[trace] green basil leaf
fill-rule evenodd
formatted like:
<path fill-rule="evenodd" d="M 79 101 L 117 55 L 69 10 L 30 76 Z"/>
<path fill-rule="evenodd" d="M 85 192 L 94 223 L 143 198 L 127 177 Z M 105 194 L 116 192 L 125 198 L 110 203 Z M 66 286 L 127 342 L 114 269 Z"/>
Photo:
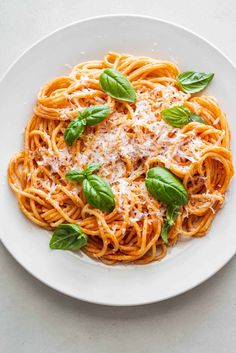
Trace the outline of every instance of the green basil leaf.
<path fill-rule="evenodd" d="M 157 166 L 148 170 L 147 176 L 145 180 L 145 184 L 148 190 L 152 195 L 155 198 L 160 201 L 169 205 L 181 206 L 186 204 L 188 201 L 188 195 L 187 191 L 180 180 L 172 173 L 168 170 L 166 168 Z"/>
<path fill-rule="evenodd" d="M 70 250 L 77 250 L 87 244 L 88 238 L 87 236 L 78 225 L 72 224 L 60 224 L 54 231 L 51 239 L 49 244 L 51 249 Z"/>
<path fill-rule="evenodd" d="M 167 244 L 169 243 L 168 240 L 168 231 L 171 226 L 174 225 L 175 222 L 177 218 L 179 211 L 179 206 L 175 206 L 170 205 L 169 207 L 168 205 L 166 216 L 166 220 L 164 224 L 163 225 L 161 232 L 161 236 L 164 242 Z"/>
<path fill-rule="evenodd" d="M 161 238 L 163 239 L 164 243 L 168 245 L 169 244 L 168 239 L 168 231 L 170 226 L 169 225 L 167 221 L 166 220 L 162 227 L 161 232 Z"/>
<path fill-rule="evenodd" d="M 78 113 L 78 120 L 84 121 L 86 126 L 92 126 L 97 124 L 101 122 L 110 114 L 111 110 L 109 106 L 103 105 L 94 105 L 96 106 L 91 106 L 83 110 Z"/>
<path fill-rule="evenodd" d="M 179 211 L 180 207 L 175 205 L 172 205 L 168 206 L 166 215 L 166 219 L 168 223 L 170 226 L 174 225 L 175 222 L 179 213 Z"/>
<path fill-rule="evenodd" d="M 169 124 L 174 127 L 178 128 L 182 128 L 182 127 L 190 122 L 190 111 L 187 107 L 183 106 L 175 106 L 171 108 L 169 108 L 164 110 L 160 113 L 163 119 Z"/>
<path fill-rule="evenodd" d="M 67 145 L 72 145 L 73 142 L 83 133 L 84 129 L 84 122 L 81 121 L 77 119 L 75 119 L 69 124 L 64 133 L 64 138 Z"/>
<path fill-rule="evenodd" d="M 116 98 L 123 101 L 134 102 L 136 101 L 136 94 L 134 89 L 132 85 L 128 79 L 123 75 L 119 72 L 113 69 L 105 69 L 103 73 L 100 76 L 99 81 L 102 88 L 107 94 L 114 98 Z"/>
<path fill-rule="evenodd" d="M 196 93 L 201 91 L 207 87 L 212 80 L 215 74 L 211 73 L 204 73 L 191 71 L 187 71 L 180 74 L 176 77 L 176 79 L 179 84 L 180 88 L 186 93 Z"/>
<path fill-rule="evenodd" d="M 77 169 L 73 169 L 71 170 L 65 175 L 67 179 L 73 182 L 82 182 L 86 177 L 85 172 L 83 170 Z"/>
<path fill-rule="evenodd" d="M 109 184 L 98 176 L 96 175 L 89 175 L 83 182 L 82 186 L 84 194 L 86 198 L 88 203 L 92 205 L 94 207 L 99 209 L 103 211 L 110 212 L 115 208 L 115 201 L 113 193 L 111 188 Z"/>
<path fill-rule="evenodd" d="M 196 122 L 204 124 L 206 124 L 206 122 L 198 115 L 194 113 L 191 113 L 190 116 L 190 122 Z"/>
<path fill-rule="evenodd" d="M 166 216 L 166 220 L 162 228 L 161 232 L 161 236 L 164 242 L 168 245 L 168 231 L 170 227 L 174 224 L 178 215 L 179 210 L 180 206 L 185 205 L 188 201 L 188 195 L 187 191 L 179 179 L 175 175 L 165 168 L 161 167 L 155 167 L 150 169 L 149 169 L 145 183 L 148 190 L 156 199 L 168 205 Z"/>
<path fill-rule="evenodd" d="M 91 163 L 91 165 L 90 163 L 84 171 L 84 174 L 87 176 L 92 174 L 95 170 L 99 169 L 102 165 L 102 163 Z"/>
<path fill-rule="evenodd" d="M 100 209 L 107 212 L 111 212 L 115 207 L 115 201 L 113 193 L 111 188 L 109 184 L 98 176 L 91 174 L 101 166 L 101 163 L 91 163 L 85 170 L 81 170 L 75 169 L 70 171 L 66 174 L 66 178 L 70 180 L 70 181 L 83 182 L 82 187 L 83 191 L 88 203 L 89 203 L 96 208 Z"/>

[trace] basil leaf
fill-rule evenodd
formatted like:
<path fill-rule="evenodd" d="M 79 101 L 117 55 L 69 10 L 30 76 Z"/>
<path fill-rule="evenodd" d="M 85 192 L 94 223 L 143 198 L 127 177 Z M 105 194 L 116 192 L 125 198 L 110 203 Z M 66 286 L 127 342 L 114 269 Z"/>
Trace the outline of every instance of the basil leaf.
<path fill-rule="evenodd" d="M 188 194 L 185 188 L 182 183 L 175 175 L 165 168 L 157 166 L 148 170 L 147 177 L 145 180 L 145 184 L 148 190 L 153 196 L 155 198 L 160 201 L 169 205 L 181 206 L 186 204 L 188 201 Z"/>
<path fill-rule="evenodd" d="M 113 193 L 109 184 L 98 176 L 96 175 L 89 175 L 83 182 L 82 186 L 84 194 L 89 204 L 103 211 L 110 212 L 115 208 L 115 201 Z"/>
<path fill-rule="evenodd" d="M 97 124 L 104 120 L 110 113 L 111 111 L 110 107 L 105 105 L 94 105 L 96 106 L 91 106 L 78 113 L 78 120 L 80 120 L 85 121 L 85 125 L 88 126 L 92 126 Z"/>
<path fill-rule="evenodd" d="M 190 122 L 198 122 L 204 124 L 206 124 L 206 122 L 198 115 L 194 113 L 191 113 L 190 116 Z"/>
<path fill-rule="evenodd" d="M 84 129 L 84 122 L 77 119 L 75 119 L 69 124 L 64 133 L 64 138 L 67 145 L 72 145 L 73 142 L 83 133 Z"/>
<path fill-rule="evenodd" d="M 101 163 L 91 163 L 85 170 L 81 170 L 75 169 L 70 171 L 66 174 L 66 178 L 72 181 L 81 182 L 83 181 L 82 188 L 87 201 L 89 203 L 96 208 L 100 209 L 107 212 L 111 212 L 115 207 L 115 201 L 113 193 L 111 188 L 109 184 L 98 176 L 91 174 L 97 169 L 101 167 Z"/>
<path fill-rule="evenodd" d="M 176 79 L 179 84 L 180 88 L 186 93 L 196 93 L 201 91 L 207 87 L 212 80 L 215 74 L 211 73 L 204 73 L 191 71 L 187 71 L 180 74 L 176 77 Z"/>
<path fill-rule="evenodd" d="M 105 69 L 103 73 L 100 75 L 99 80 L 101 86 L 104 91 L 109 95 L 114 98 L 116 98 L 123 101 L 134 102 L 136 101 L 136 94 L 134 89 L 129 80 L 123 75 L 119 72 L 113 69 Z"/>
<path fill-rule="evenodd" d="M 194 113 L 191 113 L 189 109 L 187 107 L 183 106 L 175 106 L 171 108 L 169 108 L 164 110 L 160 113 L 163 119 L 170 125 L 177 128 L 181 128 L 185 125 L 191 122 L 197 122 L 205 124 L 205 122 L 201 117 Z"/>
<path fill-rule="evenodd" d="M 51 249 L 70 250 L 77 250 L 87 244 L 88 238 L 87 236 L 78 225 L 72 224 L 60 224 L 54 231 L 51 239 L 49 244 Z"/>
<path fill-rule="evenodd" d="M 83 110 L 78 113 L 78 117 L 70 123 L 64 133 L 64 138 L 67 145 L 71 145 L 83 132 L 85 126 L 90 126 L 95 125 L 99 123 L 105 119 L 110 113 L 111 111 L 110 107 L 103 105 L 95 105 L 97 106 L 92 106 L 87 108 Z"/>
<path fill-rule="evenodd" d="M 179 206 L 171 205 L 169 206 L 168 206 L 166 215 L 166 219 L 169 225 L 170 226 L 174 225 L 175 222 L 179 213 L 180 206 L 179 208 Z"/>
<path fill-rule="evenodd" d="M 161 232 L 161 236 L 164 242 L 167 244 L 169 243 L 168 240 L 168 231 L 171 226 L 174 225 L 175 222 L 177 218 L 179 211 L 179 206 L 175 206 L 170 205 L 169 207 L 168 205 L 166 216 L 166 220 L 164 224 L 163 225 Z"/>
<path fill-rule="evenodd" d="M 67 179 L 73 182 L 82 182 L 85 178 L 86 177 L 84 171 L 79 169 L 73 169 L 71 170 L 65 175 Z"/>
<path fill-rule="evenodd" d="M 93 172 L 101 167 L 102 163 L 91 163 L 85 170 L 77 169 L 73 169 L 68 172 L 65 176 L 67 179 L 73 182 L 82 182 L 87 176 L 92 174 Z"/>
<path fill-rule="evenodd" d="M 168 205 L 166 216 L 166 220 L 162 228 L 161 232 L 161 236 L 164 242 L 168 245 L 168 231 L 170 227 L 174 224 L 178 215 L 179 210 L 180 206 L 185 205 L 188 201 L 188 195 L 187 191 L 179 179 L 172 173 L 165 168 L 161 167 L 155 167 L 150 169 L 149 169 L 145 183 L 148 190 L 156 199 Z"/>
<path fill-rule="evenodd" d="M 93 163 L 89 164 L 87 168 L 84 170 L 84 174 L 87 176 L 92 174 L 93 172 L 101 167 L 102 163 Z"/>
<path fill-rule="evenodd" d="M 160 112 L 161 115 L 164 120 L 169 124 L 174 127 L 178 128 L 182 128 L 182 127 L 190 122 L 190 111 L 187 107 L 183 106 L 174 106 L 174 107 L 166 109 Z"/>

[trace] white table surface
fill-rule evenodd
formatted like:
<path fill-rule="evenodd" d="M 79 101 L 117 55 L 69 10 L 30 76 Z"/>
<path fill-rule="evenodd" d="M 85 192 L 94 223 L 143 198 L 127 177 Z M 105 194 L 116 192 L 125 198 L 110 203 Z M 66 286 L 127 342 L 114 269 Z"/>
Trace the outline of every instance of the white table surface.
<path fill-rule="evenodd" d="M 179 297 L 160 303 L 140 307 L 118 308 L 93 305 L 69 298 L 50 289 L 35 279 L 19 266 L 3 246 L 0 246 L 0 352 L 9 353 L 140 353 L 230 353 L 236 352 L 236 257 L 212 278 L 200 286 Z M 181 24 L 203 36 L 217 46 L 236 63 L 235 35 L 236 31 L 236 0 L 167 0 L 68 0 L 0 0 L 0 77 L 19 54 L 43 36 L 60 27 L 85 17 L 111 13 L 134 13 L 155 16 Z"/>

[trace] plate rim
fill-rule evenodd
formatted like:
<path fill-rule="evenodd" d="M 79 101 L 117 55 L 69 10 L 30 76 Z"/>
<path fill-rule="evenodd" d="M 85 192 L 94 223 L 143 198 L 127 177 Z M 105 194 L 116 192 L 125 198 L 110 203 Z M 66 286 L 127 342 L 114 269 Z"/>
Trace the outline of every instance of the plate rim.
<path fill-rule="evenodd" d="M 188 28 L 182 25 L 176 23 L 172 21 L 166 20 L 158 17 L 138 14 L 116 13 L 118 14 L 112 14 L 93 16 L 84 18 L 77 21 L 72 22 L 63 26 L 61 26 L 54 30 L 41 37 L 32 44 L 30 45 L 17 56 L 12 62 L 4 71 L 0 79 L 0 83 L 1 85 L 3 80 L 4 80 L 8 73 L 21 58 L 34 47 L 41 43 L 49 37 L 67 28 L 71 27 L 80 23 L 92 21 L 99 19 L 109 18 L 116 17 L 126 17 L 146 19 L 152 20 L 160 22 L 171 25 L 171 26 L 176 27 L 188 32 L 197 37 L 212 47 L 217 51 L 230 63 L 232 67 L 236 70 L 236 65 L 220 48 L 213 44 L 209 40 Z"/>
<path fill-rule="evenodd" d="M 52 36 L 56 33 L 77 25 L 81 23 L 110 18 L 117 18 L 121 17 L 143 19 L 160 22 L 185 31 L 201 40 L 207 44 L 220 54 L 232 67 L 236 72 L 236 64 L 216 46 L 207 39 L 188 28 L 184 26 L 168 20 L 153 16 L 136 14 L 118 13 L 116 14 L 111 14 L 88 17 L 75 21 L 60 27 L 43 36 L 25 49 L 13 61 L 3 73 L 0 79 L 0 85 L 1 85 L 13 67 L 32 49 Z M 200 285 L 216 274 L 219 271 L 233 258 L 236 253 L 236 246 L 233 250 L 229 258 L 228 257 L 209 274 L 203 279 L 198 280 L 198 282 L 189 286 L 185 286 L 182 290 L 176 290 L 175 293 L 156 300 L 141 300 L 134 303 L 127 303 L 107 302 L 99 300 L 93 300 L 83 297 L 79 297 L 75 294 L 57 287 L 50 283 L 47 279 L 41 278 L 36 274 L 33 273 L 30 268 L 26 267 L 23 263 L 6 243 L 5 243 L 1 237 L 1 241 L 4 247 L 24 270 L 45 285 L 62 294 L 70 297 L 90 303 L 108 306 L 116 306 L 120 307 L 146 305 L 164 301 L 181 295 Z"/>

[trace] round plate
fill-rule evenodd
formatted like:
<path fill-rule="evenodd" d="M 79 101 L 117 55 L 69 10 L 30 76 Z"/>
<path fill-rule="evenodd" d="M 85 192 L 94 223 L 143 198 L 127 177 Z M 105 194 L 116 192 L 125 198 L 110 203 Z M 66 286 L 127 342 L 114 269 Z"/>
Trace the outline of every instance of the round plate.
<path fill-rule="evenodd" d="M 69 70 L 68 65 L 74 65 L 83 61 L 102 58 L 107 51 L 125 52 L 142 56 L 145 55 L 160 59 L 168 59 L 177 62 L 182 71 L 189 69 L 215 73 L 215 78 L 207 93 L 216 96 L 228 117 L 233 137 L 236 133 L 235 102 L 236 71 L 228 59 L 214 47 L 198 36 L 176 25 L 153 18 L 125 15 L 116 15 L 89 19 L 81 21 L 59 30 L 39 42 L 21 56 L 11 67 L 1 82 L 0 89 L 1 105 L 0 110 L 1 122 L 0 142 L 1 150 L 1 201 L 0 205 L 1 225 L 0 233 L 3 243 L 15 259 L 34 276 L 49 286 L 61 292 L 76 298 L 95 303 L 110 305 L 136 305 L 160 301 L 175 296 L 188 290 L 205 281 L 229 261 L 236 251 L 236 241 L 234 220 L 236 200 L 236 189 L 232 182 L 224 208 L 218 213 L 210 231 L 206 237 L 199 239 L 192 239 L 178 243 L 176 247 L 168 251 L 168 255 L 163 261 L 145 265 L 126 265 L 108 266 L 90 259 L 84 255 L 78 255 L 68 252 L 49 250 L 49 233 L 31 223 L 23 216 L 18 207 L 15 196 L 8 187 L 6 179 L 8 162 L 13 154 L 23 147 L 23 130 L 32 112 L 39 88 L 46 82 L 59 75 L 67 74 Z M 236 147 L 233 143 L 232 148 L 236 156 Z"/>

